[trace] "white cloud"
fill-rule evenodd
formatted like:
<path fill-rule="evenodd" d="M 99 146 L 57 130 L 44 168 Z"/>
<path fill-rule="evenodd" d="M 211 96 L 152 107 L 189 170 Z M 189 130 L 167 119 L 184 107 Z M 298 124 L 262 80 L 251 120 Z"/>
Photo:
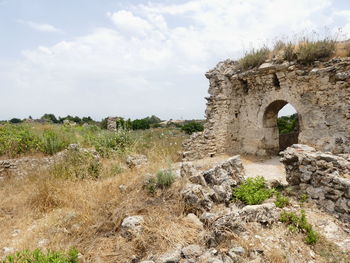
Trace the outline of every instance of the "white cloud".
<path fill-rule="evenodd" d="M 62 32 L 62 30 L 50 24 L 44 23 L 39 23 L 31 21 L 18 20 L 18 22 L 27 26 L 37 31 L 44 32 L 58 33 Z"/>
<path fill-rule="evenodd" d="M 107 14 L 118 28 L 122 30 L 129 31 L 133 33 L 137 33 L 144 34 L 148 31 L 152 30 L 152 25 L 146 20 L 134 15 L 131 11 L 122 10 L 114 13 L 107 13 Z"/>
<path fill-rule="evenodd" d="M 205 71 L 211 68 L 219 61 L 228 58 L 236 59 L 248 48 L 257 47 L 279 36 L 289 36 L 307 29 L 323 30 L 326 25 L 332 29 L 339 27 L 335 20 L 339 15 L 332 8 L 332 3 L 327 0 L 290 1 L 270 0 L 235 1 L 229 0 L 192 0 L 182 4 L 168 4 L 150 3 L 146 5 L 135 5 L 126 10 L 119 10 L 106 14 L 111 22 L 110 28 L 97 28 L 87 35 L 60 42 L 52 46 L 41 46 L 35 49 L 24 51 L 22 60 L 11 66 L 4 66 L 0 78 L 9 88 L 10 92 L 4 94 L 0 113 L 15 116 L 39 115 L 48 112 L 63 115 L 67 114 L 90 115 L 98 119 L 108 115 L 119 115 L 129 117 L 141 117 L 155 113 L 163 118 L 201 118 L 204 114 L 206 92 L 209 84 L 204 76 Z M 10 103 L 16 98 L 16 108 Z M 15 109 L 10 114 L 8 109 Z"/>

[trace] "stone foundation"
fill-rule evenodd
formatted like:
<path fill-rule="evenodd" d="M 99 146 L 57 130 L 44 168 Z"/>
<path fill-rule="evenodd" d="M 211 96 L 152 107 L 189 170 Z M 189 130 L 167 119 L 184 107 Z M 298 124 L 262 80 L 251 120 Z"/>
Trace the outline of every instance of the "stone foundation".
<path fill-rule="evenodd" d="M 47 167 L 53 163 L 54 161 L 53 157 L 31 158 L 26 157 L 24 158 L 14 159 L 0 160 L 0 176 L 23 176 L 33 171 L 36 171 L 41 168 L 46 167 Z"/>
<path fill-rule="evenodd" d="M 339 156 L 328 153 L 317 151 L 313 148 L 305 145 L 296 144 L 282 152 L 282 157 L 281 162 L 285 165 L 288 183 L 293 186 L 302 193 L 306 194 L 314 201 L 330 213 L 335 214 L 346 221 L 350 221 L 350 155 L 345 155 Z"/>

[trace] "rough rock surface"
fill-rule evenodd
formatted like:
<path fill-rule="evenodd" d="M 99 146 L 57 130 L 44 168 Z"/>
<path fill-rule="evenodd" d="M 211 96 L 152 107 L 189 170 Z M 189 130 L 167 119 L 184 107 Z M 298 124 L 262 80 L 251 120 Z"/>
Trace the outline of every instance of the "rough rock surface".
<path fill-rule="evenodd" d="M 145 164 L 146 164 L 148 160 L 146 156 L 144 155 L 131 155 L 127 157 L 126 163 L 129 168 L 136 168 L 140 167 Z"/>
<path fill-rule="evenodd" d="M 184 187 L 182 194 L 186 203 L 195 208 L 208 210 L 212 207 L 213 203 L 227 203 L 230 199 L 232 195 L 232 187 L 238 186 L 244 180 L 244 170 L 239 156 L 234 156 L 223 162 L 212 169 L 202 172 L 197 171 L 190 163 L 183 163 L 181 170 L 181 175 L 188 178 L 191 182 Z"/>
<path fill-rule="evenodd" d="M 107 117 L 107 130 L 112 131 L 116 131 L 117 129 L 116 120 L 118 119 L 115 117 Z"/>
<path fill-rule="evenodd" d="M 333 154 L 320 152 L 309 146 L 296 144 L 281 153 L 283 157 L 282 156 L 281 162 L 285 164 L 287 176 L 287 180 L 290 185 L 298 187 L 297 189 L 306 194 L 327 211 L 338 215 L 342 218 L 350 221 L 350 160 Z"/>
<path fill-rule="evenodd" d="M 126 238 L 129 239 L 131 239 L 137 235 L 138 235 L 143 231 L 143 227 L 144 217 L 142 216 L 127 216 L 123 221 L 121 225 L 121 235 Z"/>
<path fill-rule="evenodd" d="M 204 131 L 200 133 L 194 133 L 184 144 L 183 160 L 191 160 L 214 156 L 219 153 L 236 154 L 252 154 L 265 155 L 279 153 L 279 140 L 276 119 L 279 110 L 288 103 L 294 106 L 299 116 L 300 133 L 298 139 L 299 143 L 308 144 L 322 151 L 331 151 L 335 153 L 350 153 L 350 92 L 350 58 L 335 58 L 327 62 L 319 62 L 309 67 L 288 62 L 276 62 L 264 64 L 259 68 L 241 72 L 236 62 L 229 60 L 221 62 L 213 69 L 206 73 L 210 85 L 208 93 L 206 115 L 206 122 Z"/>

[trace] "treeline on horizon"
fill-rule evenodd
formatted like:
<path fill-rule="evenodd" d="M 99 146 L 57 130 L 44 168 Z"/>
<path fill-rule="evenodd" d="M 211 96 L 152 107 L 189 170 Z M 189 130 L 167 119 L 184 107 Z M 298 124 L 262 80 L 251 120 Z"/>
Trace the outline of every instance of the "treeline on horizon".
<path fill-rule="evenodd" d="M 17 118 L 13 118 L 7 121 L 8 120 L 1 121 L 1 123 L 6 123 L 17 124 L 25 122 L 42 123 L 60 124 L 69 123 L 80 125 L 87 124 L 101 126 L 99 127 L 103 129 L 107 129 L 107 122 L 108 116 L 101 121 L 97 121 L 93 119 L 89 116 L 85 117 L 81 117 L 68 115 L 65 117 L 57 117 L 53 114 L 47 114 L 47 113 L 38 119 L 34 119 L 30 116 L 24 119 Z M 134 130 L 139 129 L 148 129 L 156 126 L 163 121 L 159 117 L 152 115 L 153 116 L 133 120 L 120 117 L 116 117 L 116 122 L 117 128 L 134 129 Z"/>
<path fill-rule="evenodd" d="M 108 116 L 101 121 L 97 121 L 93 120 L 90 116 L 81 118 L 77 116 L 68 115 L 65 117 L 57 117 L 53 114 L 49 114 L 45 114 L 38 119 L 33 119 L 30 115 L 27 119 L 13 118 L 9 120 L 0 121 L 0 124 L 11 123 L 9 124 L 31 123 L 54 124 L 63 124 L 67 123 L 70 124 L 83 125 L 85 124 L 98 126 L 102 129 L 107 129 L 107 122 Z M 135 130 L 144 130 L 152 128 L 156 128 L 161 127 L 162 120 L 158 117 L 154 115 L 140 119 L 136 119 L 132 120 L 130 118 L 126 119 L 121 117 L 115 117 L 116 125 L 116 129 Z M 201 131 L 204 129 L 203 125 L 203 121 L 189 120 L 183 121 L 183 123 L 177 123 L 170 120 L 168 125 L 180 128 L 187 133 L 190 134 L 194 132 Z"/>

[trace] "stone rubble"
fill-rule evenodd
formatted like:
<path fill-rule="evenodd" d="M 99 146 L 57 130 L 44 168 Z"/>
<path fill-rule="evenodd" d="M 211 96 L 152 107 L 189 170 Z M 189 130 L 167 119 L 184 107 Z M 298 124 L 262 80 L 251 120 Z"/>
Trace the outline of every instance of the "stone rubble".
<path fill-rule="evenodd" d="M 285 164 L 288 183 L 293 186 L 302 193 L 307 194 L 310 198 L 327 211 L 340 217 L 345 220 L 350 221 L 350 161 L 340 156 L 334 155 L 330 153 L 325 153 L 318 151 L 311 147 L 304 145 L 296 144 L 282 152 L 281 162 Z"/>
<path fill-rule="evenodd" d="M 183 163 L 181 170 L 181 175 L 188 178 L 191 183 L 185 185 L 182 194 L 185 202 L 190 206 L 197 209 L 205 211 L 210 210 L 214 203 L 228 203 L 232 195 L 232 187 L 238 186 L 244 179 L 244 170 L 241 162 L 239 156 L 235 156 L 209 170 L 202 172 L 196 171 L 192 163 Z"/>
<path fill-rule="evenodd" d="M 239 156 L 234 156 L 206 171 L 201 171 L 196 168 L 192 162 L 186 162 L 182 163 L 180 173 L 181 177 L 189 182 L 183 186 L 182 194 L 184 202 L 187 204 L 191 211 L 196 211 L 196 214 L 190 213 L 184 217 L 185 221 L 190 222 L 201 230 L 205 246 L 197 244 L 190 244 L 186 246 L 179 246 L 157 257 L 152 257 L 145 261 L 141 261 L 141 263 L 230 263 L 243 262 L 243 257 L 247 256 L 254 262 L 262 262 L 260 258 L 260 254 L 254 250 L 246 251 L 242 246 L 234 246 L 226 251 L 219 251 L 215 248 L 234 234 L 240 235 L 246 231 L 246 223 L 254 222 L 266 226 L 273 224 L 278 220 L 279 211 L 273 203 L 266 203 L 259 205 L 244 206 L 243 208 L 239 208 L 230 202 L 232 194 L 232 188 L 239 186 L 243 182 L 245 172 Z M 129 238 L 123 229 L 124 222 L 132 220 L 128 217 L 123 220 L 121 230 L 121 234 L 127 238 Z M 225 205 L 218 210 L 212 211 L 212 207 Z"/>

